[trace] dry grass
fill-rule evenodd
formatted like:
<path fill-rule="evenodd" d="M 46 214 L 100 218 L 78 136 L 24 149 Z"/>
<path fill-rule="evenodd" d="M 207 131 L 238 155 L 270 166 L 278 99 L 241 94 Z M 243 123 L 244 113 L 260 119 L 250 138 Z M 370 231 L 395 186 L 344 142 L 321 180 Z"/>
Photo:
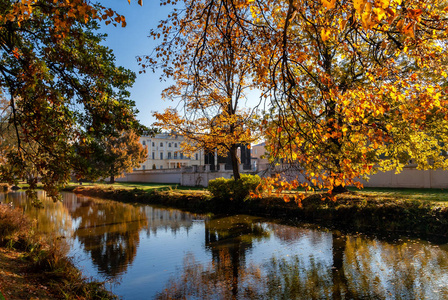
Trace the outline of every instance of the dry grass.
<path fill-rule="evenodd" d="M 23 215 L 19 210 L 10 208 L 8 205 L 0 205 L 0 246 L 14 247 L 15 248 L 25 249 L 35 242 L 32 240 L 35 238 L 32 231 L 32 222 Z"/>
<path fill-rule="evenodd" d="M 67 256 L 67 245 L 55 236 L 48 235 L 44 237 L 37 235 L 34 230 L 34 223 L 25 217 L 22 212 L 17 209 L 13 209 L 7 205 L 0 204 L 0 244 L 2 251 L 8 255 L 0 255 L 0 263 L 3 267 L 2 272 L 11 274 L 10 278 L 17 278 L 12 285 L 3 279 L 2 288 L 8 287 L 8 299 L 22 299 L 21 293 L 28 290 L 27 284 L 31 281 L 37 283 L 42 289 L 35 294 L 45 294 L 47 299 L 116 299 L 116 297 L 105 290 L 101 283 L 87 281 Z M 4 262 L 8 258 L 8 265 Z M 9 257 L 15 257 L 12 261 Z"/>

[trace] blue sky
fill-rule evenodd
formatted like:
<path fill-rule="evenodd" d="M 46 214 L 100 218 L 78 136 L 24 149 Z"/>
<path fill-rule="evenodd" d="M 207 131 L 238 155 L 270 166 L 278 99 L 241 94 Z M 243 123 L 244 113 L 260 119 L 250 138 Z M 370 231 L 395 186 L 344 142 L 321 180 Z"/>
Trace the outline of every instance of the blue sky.
<path fill-rule="evenodd" d="M 131 90 L 131 99 L 135 101 L 137 109 L 139 110 L 138 119 L 145 125 L 150 126 L 155 120 L 152 116 L 152 111 L 160 111 L 175 104 L 161 100 L 161 94 L 162 90 L 171 84 L 167 82 L 160 82 L 159 77 L 161 73 L 153 73 L 148 70 L 146 74 L 137 74 L 140 69 L 135 56 L 141 55 L 150 54 L 152 50 L 159 42 L 148 37 L 150 29 L 157 27 L 159 21 L 166 18 L 173 7 L 170 5 L 160 7 L 159 0 L 143 0 L 143 6 L 138 5 L 136 0 L 132 0 L 130 5 L 127 0 L 100 0 L 101 4 L 112 9 L 126 17 L 127 26 L 123 28 L 120 26 L 106 25 L 102 22 L 100 32 L 109 34 L 104 44 L 113 50 L 116 57 L 116 64 L 122 66 L 135 72 L 137 76 L 134 86 Z"/>
<path fill-rule="evenodd" d="M 148 37 L 150 30 L 157 27 L 160 20 L 166 19 L 168 15 L 173 9 L 173 5 L 160 6 L 160 0 L 143 0 L 143 6 L 138 5 L 137 0 L 132 0 L 130 5 L 127 0 L 99 0 L 101 4 L 112 9 L 118 13 L 126 17 L 127 26 L 125 27 L 101 24 L 100 32 L 107 33 L 108 36 L 103 44 L 107 46 L 113 50 L 116 57 L 116 64 L 122 66 L 135 72 L 137 76 L 134 86 L 131 90 L 131 99 L 135 101 L 137 109 L 139 110 L 138 118 L 145 126 L 150 126 L 156 120 L 152 115 L 152 111 L 162 111 L 170 106 L 175 107 L 177 103 L 162 100 L 161 96 L 161 92 L 172 84 L 172 82 L 161 82 L 159 79 L 161 73 L 154 73 L 149 70 L 145 73 L 139 74 L 140 69 L 135 56 L 151 54 L 152 51 L 160 42 Z M 259 98 L 259 91 L 248 91 L 248 100 L 243 100 L 240 107 L 252 107 L 258 104 Z"/>

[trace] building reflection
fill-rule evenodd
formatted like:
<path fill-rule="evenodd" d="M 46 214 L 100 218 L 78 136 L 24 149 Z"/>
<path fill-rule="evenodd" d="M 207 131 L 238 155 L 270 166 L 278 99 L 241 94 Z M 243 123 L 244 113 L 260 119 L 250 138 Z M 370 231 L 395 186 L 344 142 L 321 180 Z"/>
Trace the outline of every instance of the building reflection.
<path fill-rule="evenodd" d="M 197 263 L 193 255 L 188 254 L 184 260 L 183 273 L 180 278 L 173 278 L 166 289 L 156 297 L 159 299 L 184 299 L 188 298 L 207 299 L 243 299 L 248 287 L 247 283 L 248 273 L 246 273 L 246 256 L 256 241 L 260 241 L 269 237 L 269 232 L 262 224 L 260 218 L 241 215 L 210 218 L 205 221 L 205 248 L 212 253 L 212 262 L 207 265 Z"/>
<path fill-rule="evenodd" d="M 188 230 L 198 217 L 178 210 L 161 209 L 148 206 L 137 206 L 116 202 L 86 197 L 79 197 L 74 198 L 68 197 L 64 204 L 70 208 L 70 214 L 77 224 L 74 235 L 81 243 L 86 251 L 90 253 L 93 263 L 101 274 L 105 275 L 109 278 L 116 278 L 125 272 L 135 259 L 141 236 L 144 231 L 147 236 L 156 235 L 158 231 L 170 231 L 175 234 L 182 228 Z"/>
<path fill-rule="evenodd" d="M 158 231 L 169 231 L 175 234 L 181 229 L 189 230 L 192 226 L 194 221 L 203 218 L 197 215 L 187 213 L 177 210 L 161 209 L 148 206 L 135 206 L 118 202 L 86 197 L 79 197 L 73 193 L 62 193 L 63 201 L 55 202 L 45 196 L 43 191 L 38 192 L 39 199 L 44 205 L 40 208 L 36 207 L 26 196 L 24 191 L 5 194 L 0 193 L 0 203 L 9 203 L 18 208 L 35 220 L 39 232 L 46 234 L 52 234 L 58 237 L 73 238 L 78 240 L 84 250 L 90 255 L 93 264 L 99 273 L 111 279 L 119 276 L 125 272 L 135 259 L 140 240 L 140 233 L 145 231 L 147 236 L 156 235 Z"/>
<path fill-rule="evenodd" d="M 175 209 L 162 208 L 158 208 L 150 206 L 142 206 L 141 208 L 147 219 L 146 233 L 149 237 L 152 234 L 157 234 L 157 231 L 161 230 L 165 231 L 169 231 L 174 234 L 178 233 L 181 229 L 185 229 L 188 233 L 189 229 L 193 226 L 193 222 L 198 220 L 202 220 L 207 219 L 200 215 L 185 212 Z"/>

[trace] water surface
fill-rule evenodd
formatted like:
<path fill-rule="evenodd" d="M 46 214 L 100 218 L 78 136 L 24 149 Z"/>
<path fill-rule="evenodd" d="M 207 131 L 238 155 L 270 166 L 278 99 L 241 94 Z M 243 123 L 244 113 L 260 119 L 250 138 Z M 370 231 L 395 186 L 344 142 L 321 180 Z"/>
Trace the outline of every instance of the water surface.
<path fill-rule="evenodd" d="M 436 245 L 419 240 L 399 239 L 392 242 L 360 235 L 348 235 L 308 225 L 289 226 L 270 220 L 244 215 L 230 216 L 212 216 L 192 214 L 173 209 L 168 209 L 145 205 L 132 205 L 85 197 L 79 197 L 72 193 L 64 193 L 62 202 L 54 202 L 40 193 L 44 206 L 40 209 L 33 207 L 23 192 L 0 194 L 0 202 L 12 204 L 37 220 L 38 229 L 45 234 L 53 234 L 67 242 L 70 247 L 69 253 L 85 275 L 107 282 L 107 286 L 115 293 L 124 299 L 336 299 L 448 299 L 448 245 Z"/>

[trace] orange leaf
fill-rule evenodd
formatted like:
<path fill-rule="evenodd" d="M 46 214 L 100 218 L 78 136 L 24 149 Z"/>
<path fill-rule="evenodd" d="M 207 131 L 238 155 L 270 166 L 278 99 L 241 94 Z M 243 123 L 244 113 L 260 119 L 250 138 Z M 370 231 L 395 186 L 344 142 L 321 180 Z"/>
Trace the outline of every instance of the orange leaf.
<path fill-rule="evenodd" d="M 321 32 L 321 37 L 323 42 L 327 41 L 330 37 L 331 31 L 329 28 L 323 28 Z"/>
<path fill-rule="evenodd" d="M 336 0 L 332 0 L 326 1 L 328 0 L 322 0 L 322 5 L 326 7 L 327 9 L 331 9 L 335 8 L 336 4 Z"/>

